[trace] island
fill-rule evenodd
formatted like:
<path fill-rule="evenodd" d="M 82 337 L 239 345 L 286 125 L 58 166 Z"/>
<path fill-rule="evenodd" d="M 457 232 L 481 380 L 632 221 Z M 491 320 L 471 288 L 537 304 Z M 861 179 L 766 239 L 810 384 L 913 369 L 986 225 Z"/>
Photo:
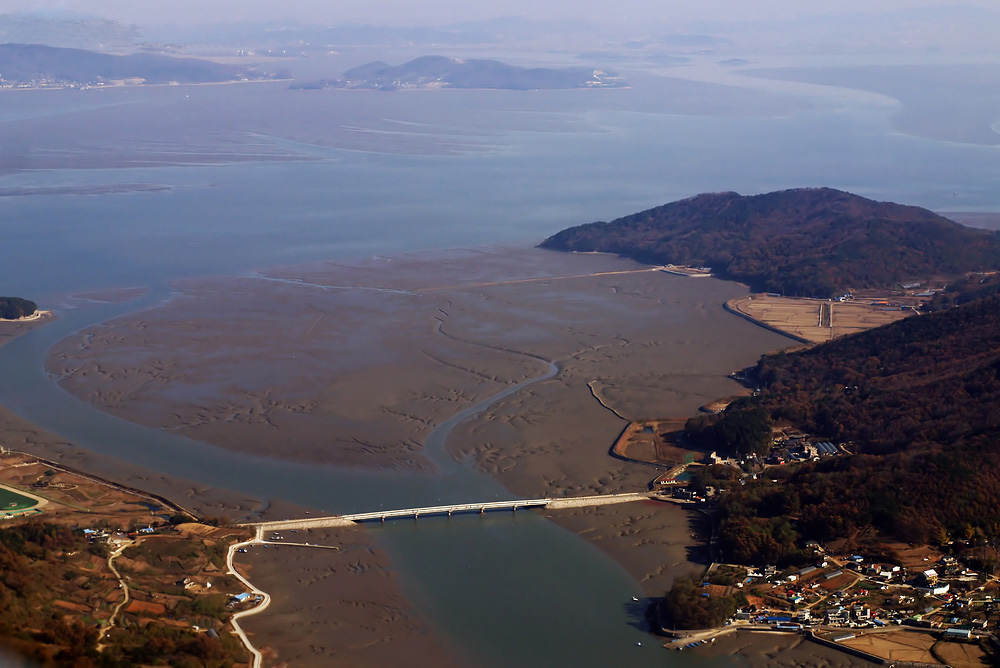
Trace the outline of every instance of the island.
<path fill-rule="evenodd" d="M 448 88 L 473 89 L 537 90 L 592 88 L 617 88 L 627 86 L 616 74 L 596 69 L 579 67 L 565 68 L 524 68 L 493 60 L 476 59 L 462 60 L 441 56 L 425 56 L 394 67 L 378 60 L 347 70 L 340 78 L 293 84 L 292 88 L 307 89 L 334 88 L 384 90 Z"/>
<path fill-rule="evenodd" d="M 146 53 L 115 55 L 81 49 L 61 48 L 38 44 L 0 43 L 0 88 L 13 89 L 52 88 L 80 88 L 116 85 L 220 83 L 248 81 L 259 81 L 290 78 L 287 72 L 266 73 L 253 67 L 224 64 L 197 58 L 185 58 Z"/>
<path fill-rule="evenodd" d="M 840 296 L 852 289 L 883 288 L 944 276 L 955 278 L 969 272 L 1000 268 L 1000 234 L 968 228 L 922 208 L 872 200 L 830 188 L 801 188 L 750 196 L 730 192 L 699 195 L 610 221 L 586 224 L 564 230 L 542 242 L 541 247 L 553 250 L 614 253 L 650 264 L 704 265 L 719 277 L 746 283 L 753 291 L 826 298 Z"/>
<path fill-rule="evenodd" d="M 0 319 L 5 320 L 18 320 L 33 316 L 37 311 L 37 304 L 29 300 L 17 297 L 0 297 Z"/>

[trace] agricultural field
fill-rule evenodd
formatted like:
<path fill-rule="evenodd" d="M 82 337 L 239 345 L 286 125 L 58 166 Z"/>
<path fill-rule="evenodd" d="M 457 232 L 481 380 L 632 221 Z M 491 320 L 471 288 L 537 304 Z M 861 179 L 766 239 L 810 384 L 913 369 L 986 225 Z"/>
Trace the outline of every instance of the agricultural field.
<path fill-rule="evenodd" d="M 812 343 L 821 343 L 837 337 L 878 327 L 915 314 L 916 301 L 909 297 L 869 298 L 841 302 L 837 301 L 756 294 L 729 301 L 727 305 L 730 309 L 750 319 Z"/>

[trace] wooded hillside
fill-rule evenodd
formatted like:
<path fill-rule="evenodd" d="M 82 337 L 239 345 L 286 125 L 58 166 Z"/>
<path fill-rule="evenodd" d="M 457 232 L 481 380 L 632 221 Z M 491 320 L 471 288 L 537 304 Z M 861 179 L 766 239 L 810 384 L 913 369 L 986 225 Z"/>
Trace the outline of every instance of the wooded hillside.
<path fill-rule="evenodd" d="M 704 194 L 614 220 L 569 228 L 545 240 L 540 246 L 554 250 L 612 252 L 647 263 L 709 266 L 717 276 L 748 283 L 753 290 L 803 296 L 832 297 L 851 289 L 881 288 L 932 276 L 948 276 L 1000 267 L 1000 237 L 995 233 L 965 227 L 922 208 L 875 201 L 830 188 L 809 188 L 746 196 L 735 193 Z"/>

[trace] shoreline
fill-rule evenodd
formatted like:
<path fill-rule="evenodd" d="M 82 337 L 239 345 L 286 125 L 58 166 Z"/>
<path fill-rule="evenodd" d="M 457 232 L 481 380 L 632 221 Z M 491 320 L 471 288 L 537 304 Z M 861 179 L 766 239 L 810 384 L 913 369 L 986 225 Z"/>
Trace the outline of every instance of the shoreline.
<path fill-rule="evenodd" d="M 33 314 L 14 319 L 0 318 L 0 322 L 17 323 L 35 322 L 53 315 L 52 310 L 36 310 Z"/>

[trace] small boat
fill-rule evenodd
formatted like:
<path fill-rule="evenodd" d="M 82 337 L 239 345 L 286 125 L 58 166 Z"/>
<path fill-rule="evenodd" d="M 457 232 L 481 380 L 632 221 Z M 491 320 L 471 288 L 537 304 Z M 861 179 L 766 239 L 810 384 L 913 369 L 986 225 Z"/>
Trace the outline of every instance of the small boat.
<path fill-rule="evenodd" d="M 632 601 L 634 602 L 638 602 L 640 599 L 638 597 L 634 596 L 632 596 Z"/>
<path fill-rule="evenodd" d="M 636 642 L 636 645 L 639 647 L 643 646 L 642 645 L 642 643 L 640 642 Z"/>

